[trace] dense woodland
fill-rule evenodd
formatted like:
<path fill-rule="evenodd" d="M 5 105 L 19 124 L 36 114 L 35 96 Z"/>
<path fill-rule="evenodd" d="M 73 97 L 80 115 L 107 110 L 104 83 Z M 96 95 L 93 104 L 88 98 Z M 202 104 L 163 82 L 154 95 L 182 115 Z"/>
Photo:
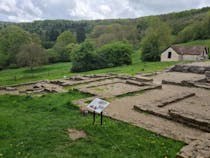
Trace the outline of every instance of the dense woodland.
<path fill-rule="evenodd" d="M 54 20 L 36 21 L 29 23 L 14 23 L 0 22 L 0 69 L 28 66 L 33 70 L 33 67 L 48 63 L 65 62 L 73 61 L 72 71 L 85 71 L 89 70 L 122 65 L 131 64 L 131 56 L 132 52 L 140 49 L 142 53 L 138 55 L 140 60 L 147 61 L 158 61 L 161 51 L 172 44 L 182 43 L 200 39 L 210 39 L 210 8 L 197 9 L 176 13 L 172 13 L 163 15 L 143 17 L 134 19 L 118 19 L 104 20 L 82 21 Z"/>

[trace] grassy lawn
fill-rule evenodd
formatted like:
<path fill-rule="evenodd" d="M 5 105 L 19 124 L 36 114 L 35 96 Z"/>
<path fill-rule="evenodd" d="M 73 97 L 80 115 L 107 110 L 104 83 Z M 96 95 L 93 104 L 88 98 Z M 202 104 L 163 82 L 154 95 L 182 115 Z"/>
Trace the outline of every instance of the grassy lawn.
<path fill-rule="evenodd" d="M 76 75 L 76 73 L 70 73 L 70 71 L 71 63 L 56 63 L 58 64 L 54 64 L 43 66 L 44 67 L 34 69 L 32 72 L 27 68 L 11 69 L 0 71 L 0 85 L 8 85 L 17 84 L 25 82 L 29 82 L 33 81 L 49 79 L 58 79 L 62 78 L 66 76 Z M 178 62 L 141 62 L 139 59 L 139 53 L 137 52 L 133 54 L 133 64 L 128 66 L 123 66 L 119 67 L 109 68 L 97 70 L 81 73 L 82 74 L 88 74 L 109 73 L 124 73 L 133 75 L 137 73 L 144 72 L 151 72 L 155 71 L 162 70 L 177 63 Z"/>
<path fill-rule="evenodd" d="M 92 126 L 92 115 L 86 116 L 88 117 L 81 116 L 79 111 L 76 107 L 72 105 L 71 101 L 77 99 L 87 97 L 87 95 L 79 93 L 75 91 L 69 91 L 71 92 L 60 94 L 49 94 L 41 97 L 21 96 L 9 96 L 11 95 L 0 96 L 0 157 L 11 158 L 69 158 L 89 158 L 99 157 L 104 158 L 110 157 L 117 158 L 127 157 L 138 158 L 165 158 L 163 157 L 171 158 L 175 157 L 175 155 L 184 145 L 184 143 L 165 138 L 148 131 L 117 121 L 112 120 L 108 118 L 104 118 L 104 126 L 97 125 Z M 83 130 L 88 134 L 87 138 L 81 139 L 73 142 L 68 136 L 67 131 L 68 128 L 75 128 L 79 130 Z"/>
<path fill-rule="evenodd" d="M 134 74 L 141 73 L 151 72 L 163 70 L 170 66 L 177 64 L 177 62 L 136 62 L 138 63 L 133 63 L 132 65 L 110 68 L 103 69 L 97 70 L 86 72 L 82 73 L 85 74 L 89 74 L 106 73 L 122 73 L 134 75 Z"/>
<path fill-rule="evenodd" d="M 180 45 L 185 45 L 183 46 L 187 45 L 185 46 L 199 45 L 208 46 L 210 49 L 210 40 L 196 40 L 194 41 L 193 41 L 185 43 L 177 44 Z"/>

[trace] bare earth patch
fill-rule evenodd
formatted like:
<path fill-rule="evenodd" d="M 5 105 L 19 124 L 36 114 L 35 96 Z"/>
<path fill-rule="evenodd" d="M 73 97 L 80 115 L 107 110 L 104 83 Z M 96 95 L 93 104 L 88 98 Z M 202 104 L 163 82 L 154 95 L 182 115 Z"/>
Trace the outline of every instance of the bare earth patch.
<path fill-rule="evenodd" d="M 87 135 L 84 131 L 80 131 L 75 129 L 67 129 L 69 137 L 74 141 L 82 138 L 86 138 L 87 136 Z"/>

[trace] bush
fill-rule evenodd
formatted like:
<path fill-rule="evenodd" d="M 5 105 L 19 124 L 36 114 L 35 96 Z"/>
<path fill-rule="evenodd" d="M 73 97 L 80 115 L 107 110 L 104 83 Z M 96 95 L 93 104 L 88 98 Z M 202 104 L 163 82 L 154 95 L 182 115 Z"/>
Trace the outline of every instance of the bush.
<path fill-rule="evenodd" d="M 71 61 L 72 59 L 72 66 L 71 71 L 74 72 L 79 72 L 92 70 L 109 67 L 119 66 L 127 64 L 127 65 L 132 63 L 132 61 L 131 57 L 132 51 L 131 46 L 122 42 L 117 42 L 110 44 L 105 45 L 97 50 L 96 54 L 95 48 L 92 43 L 91 44 L 88 40 L 78 47 L 72 52 Z"/>
<path fill-rule="evenodd" d="M 74 50 L 72 53 L 71 58 L 72 62 L 72 66 L 71 71 L 74 72 L 80 72 L 85 71 L 92 70 L 96 69 L 100 67 L 98 64 L 98 57 L 95 51 L 93 44 L 88 41 L 87 41 L 83 43 L 75 49 Z"/>
<path fill-rule="evenodd" d="M 98 53 L 102 67 L 112 67 L 124 65 L 128 65 L 132 63 L 131 54 L 133 53 L 132 49 L 130 45 L 122 42 L 116 42 L 109 44 L 105 45 L 102 47 L 98 49 Z"/>

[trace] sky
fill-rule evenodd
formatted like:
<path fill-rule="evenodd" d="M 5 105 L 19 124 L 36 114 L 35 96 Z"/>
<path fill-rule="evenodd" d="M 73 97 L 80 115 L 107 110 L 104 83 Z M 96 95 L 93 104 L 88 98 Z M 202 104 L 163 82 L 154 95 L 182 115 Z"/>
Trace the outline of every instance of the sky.
<path fill-rule="evenodd" d="M 129 18 L 133 18 L 145 16 L 150 15 L 154 15 L 172 12 L 176 12 L 186 10 L 200 8 L 210 6 L 210 0 L 0 0 L 0 21 L 21 22 L 28 22 L 36 20 L 55 19 L 80 20 L 108 19 Z"/>

